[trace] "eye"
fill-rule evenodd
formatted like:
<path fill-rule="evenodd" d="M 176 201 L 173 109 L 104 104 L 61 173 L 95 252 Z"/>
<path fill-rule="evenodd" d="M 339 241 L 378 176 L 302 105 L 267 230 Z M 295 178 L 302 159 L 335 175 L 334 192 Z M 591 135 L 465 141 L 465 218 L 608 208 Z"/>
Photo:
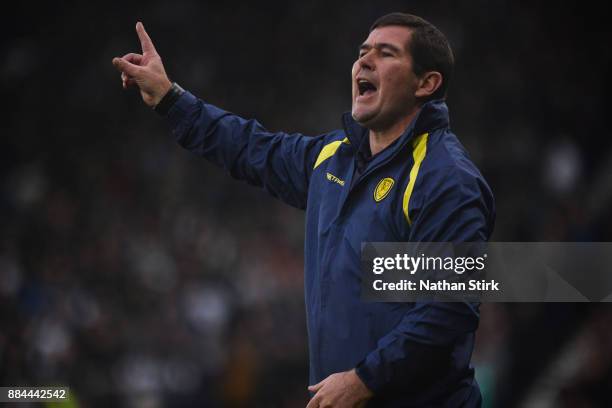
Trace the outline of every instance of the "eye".
<path fill-rule="evenodd" d="M 393 55 L 393 54 L 387 51 L 382 51 L 381 54 L 383 57 L 392 57 Z"/>

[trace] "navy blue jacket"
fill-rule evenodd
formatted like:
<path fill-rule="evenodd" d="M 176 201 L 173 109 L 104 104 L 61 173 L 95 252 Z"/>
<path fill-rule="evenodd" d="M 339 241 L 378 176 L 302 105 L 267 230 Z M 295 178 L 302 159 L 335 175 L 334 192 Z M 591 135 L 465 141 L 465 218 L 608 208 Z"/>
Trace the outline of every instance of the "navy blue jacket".
<path fill-rule="evenodd" d="M 399 139 L 375 156 L 370 156 L 368 132 L 345 113 L 342 129 L 315 137 L 269 132 L 254 120 L 247 120 L 208 104 L 185 92 L 167 113 L 173 132 L 180 145 L 224 168 L 234 177 L 262 187 L 272 195 L 293 206 L 306 210 L 305 265 L 305 297 L 310 357 L 310 383 L 315 384 L 331 374 L 356 368 L 357 373 L 375 395 L 369 406 L 399 407 L 434 406 L 480 406 L 480 393 L 470 362 L 479 316 L 478 305 L 466 303 L 404 303 L 364 302 L 360 299 L 361 285 L 360 254 L 362 242 L 406 241 L 442 241 L 463 242 L 488 240 L 492 232 L 495 215 L 493 193 L 450 128 L 447 107 L 442 100 L 427 102 Z"/>

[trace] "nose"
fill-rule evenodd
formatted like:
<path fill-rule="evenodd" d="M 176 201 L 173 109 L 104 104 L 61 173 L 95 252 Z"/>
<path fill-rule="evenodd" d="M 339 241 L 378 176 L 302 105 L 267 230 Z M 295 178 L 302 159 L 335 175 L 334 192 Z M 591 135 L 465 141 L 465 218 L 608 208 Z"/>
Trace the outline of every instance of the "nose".
<path fill-rule="evenodd" d="M 375 65 L 372 54 L 374 54 L 370 51 L 368 51 L 362 56 L 358 58 L 358 63 L 360 68 L 374 71 L 375 69 Z"/>

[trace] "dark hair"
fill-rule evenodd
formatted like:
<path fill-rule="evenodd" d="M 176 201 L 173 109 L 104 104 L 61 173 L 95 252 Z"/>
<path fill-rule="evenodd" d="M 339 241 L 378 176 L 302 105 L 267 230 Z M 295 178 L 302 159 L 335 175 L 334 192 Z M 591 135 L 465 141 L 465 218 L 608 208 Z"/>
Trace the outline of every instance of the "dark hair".
<path fill-rule="evenodd" d="M 404 26 L 410 28 L 412 33 L 408 48 L 413 60 L 413 69 L 416 75 L 420 76 L 429 71 L 438 71 L 442 76 L 442 82 L 439 89 L 427 99 L 434 99 L 445 98 L 449 83 L 453 73 L 454 61 L 453 53 L 447 40 L 443 33 L 430 23 L 420 17 L 409 14 L 395 12 L 383 16 L 377 19 L 370 28 L 370 32 L 379 27 L 392 26 Z"/>

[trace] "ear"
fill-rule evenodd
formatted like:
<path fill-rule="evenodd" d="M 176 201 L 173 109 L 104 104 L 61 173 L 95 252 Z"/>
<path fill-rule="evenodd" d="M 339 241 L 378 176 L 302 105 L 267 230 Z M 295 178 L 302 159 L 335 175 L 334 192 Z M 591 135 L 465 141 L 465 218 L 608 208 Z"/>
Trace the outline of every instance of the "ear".
<path fill-rule="evenodd" d="M 442 76 L 439 72 L 435 71 L 426 72 L 418 79 L 417 88 L 414 95 L 418 98 L 425 98 L 431 95 L 437 91 L 441 85 L 443 80 Z"/>

